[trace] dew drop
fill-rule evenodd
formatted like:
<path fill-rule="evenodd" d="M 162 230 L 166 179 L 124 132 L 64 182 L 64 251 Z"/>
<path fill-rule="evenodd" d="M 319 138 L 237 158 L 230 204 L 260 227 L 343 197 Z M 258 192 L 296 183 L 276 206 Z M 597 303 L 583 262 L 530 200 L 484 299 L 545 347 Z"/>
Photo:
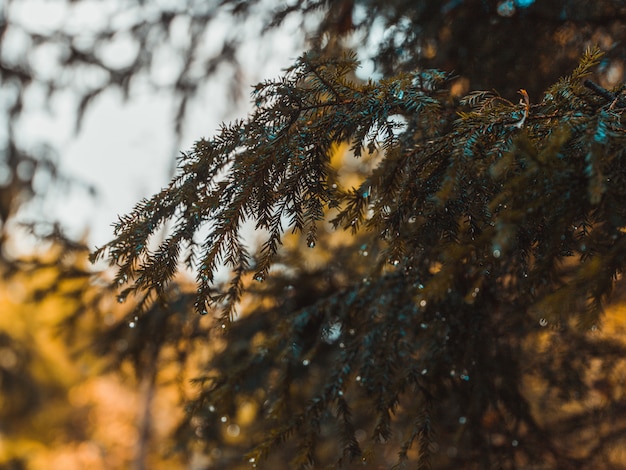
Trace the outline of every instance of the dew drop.
<path fill-rule="evenodd" d="M 427 368 L 424 368 L 423 370 L 422 368 L 421 375 L 426 375 L 428 373 L 428 369 Z"/>
<path fill-rule="evenodd" d="M 117 302 L 120 303 L 124 303 L 126 299 L 126 295 L 123 295 L 121 294 L 117 296 Z"/>
<path fill-rule="evenodd" d="M 499 16 L 506 17 L 510 17 L 514 15 L 516 10 L 514 0 L 506 0 L 500 2 L 497 7 L 497 12 Z"/>
<path fill-rule="evenodd" d="M 422 329 L 426 329 L 428 328 L 428 324 L 426 323 L 421 323 L 420 326 Z"/>
<path fill-rule="evenodd" d="M 310 360 L 306 359 L 302 361 L 302 365 L 304 366 L 308 366 L 310 364 Z"/>
<path fill-rule="evenodd" d="M 512 440 L 511 444 L 513 447 L 517 447 L 519 443 L 517 440 Z"/>
<path fill-rule="evenodd" d="M 419 304 L 421 308 L 422 307 L 425 307 L 427 305 L 427 301 L 423 299 L 422 299 Z"/>
<path fill-rule="evenodd" d="M 460 424 L 465 424 L 467 422 L 467 418 L 463 416 L 459 417 L 459 420 L 458 420 Z"/>
<path fill-rule="evenodd" d="M 310 241 L 308 244 L 309 249 L 310 248 L 314 248 L 316 245 L 314 241 Z"/>
<path fill-rule="evenodd" d="M 223 423 L 227 422 L 228 419 L 227 416 L 222 416 L 220 419 L 221 422 Z"/>
<path fill-rule="evenodd" d="M 501 255 L 501 251 L 498 249 L 494 249 L 492 253 L 494 257 L 495 258 L 499 258 Z"/>
<path fill-rule="evenodd" d="M 210 412 L 215 412 L 215 408 L 216 410 L 215 406 L 211 405 L 208 407 Z"/>
<path fill-rule="evenodd" d="M 236 424 L 230 424 L 227 428 L 227 434 L 231 437 L 235 437 L 239 436 L 240 432 L 240 427 Z"/>
<path fill-rule="evenodd" d="M 129 322 L 128 326 L 130 327 L 128 328 L 134 328 L 136 325 L 134 321 L 130 321 L 132 322 Z"/>
<path fill-rule="evenodd" d="M 355 380 L 358 382 L 362 381 L 361 380 L 361 376 L 356 376 Z"/>
<path fill-rule="evenodd" d="M 264 280 L 264 276 L 261 274 L 257 274 L 254 279 L 258 282 L 263 282 Z"/>
<path fill-rule="evenodd" d="M 253 463 L 255 462 L 255 458 L 253 457 L 251 457 L 248 461 L 249 463 Z"/>
<path fill-rule="evenodd" d="M 539 324 L 543 327 L 547 326 L 548 322 L 546 318 L 542 318 L 539 320 Z"/>

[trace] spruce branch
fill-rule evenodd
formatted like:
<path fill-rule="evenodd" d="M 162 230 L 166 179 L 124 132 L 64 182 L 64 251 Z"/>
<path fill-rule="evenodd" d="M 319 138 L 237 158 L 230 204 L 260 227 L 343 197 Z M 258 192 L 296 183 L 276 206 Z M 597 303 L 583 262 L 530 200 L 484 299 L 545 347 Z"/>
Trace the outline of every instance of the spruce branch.
<path fill-rule="evenodd" d="M 199 288 L 196 309 L 203 314 L 218 299 L 230 313 L 242 294 L 244 274 L 251 273 L 259 282 L 265 279 L 280 245 L 284 229 L 306 231 L 307 243 L 314 247 L 317 236 L 317 226 L 328 209 L 350 203 L 348 193 L 331 189 L 329 179 L 337 180 L 330 165 L 330 154 L 337 143 L 352 142 L 360 154 L 361 142 L 368 138 L 371 152 L 380 143 L 384 154 L 393 155 L 399 140 L 389 119 L 400 108 L 422 117 L 424 132 L 432 133 L 442 104 L 436 94 L 439 87 L 445 85 L 445 75 L 437 72 L 422 72 L 419 89 L 414 75 L 406 75 L 379 83 L 358 84 L 345 78 L 358 65 L 353 54 L 332 60 L 305 53 L 281 79 L 257 85 L 253 93 L 257 107 L 250 119 L 223 126 L 214 139 L 198 141 L 193 150 L 181 158 L 180 171 L 167 188 L 149 200 L 143 201 L 128 215 L 121 218 L 115 229 L 116 239 L 93 254 L 96 259 L 109 252 L 113 261 L 120 266 L 118 281 L 131 283 L 131 291 L 161 291 L 174 277 L 183 248 L 194 251 L 186 259 L 188 263 L 197 263 Z M 257 228 L 268 232 L 255 265 L 240 239 L 239 231 L 245 220 L 255 220 Z M 213 292 L 216 272 L 224 263 L 237 273 L 228 292 L 217 295 Z M 173 219 L 173 232 L 153 254 L 147 250 L 157 228 Z M 209 224 L 211 230 L 199 246 L 195 237 L 201 226 Z M 362 217 L 369 199 L 363 197 L 365 203 L 354 206 L 355 217 Z M 289 227 L 282 227 L 285 218 L 289 221 Z"/>

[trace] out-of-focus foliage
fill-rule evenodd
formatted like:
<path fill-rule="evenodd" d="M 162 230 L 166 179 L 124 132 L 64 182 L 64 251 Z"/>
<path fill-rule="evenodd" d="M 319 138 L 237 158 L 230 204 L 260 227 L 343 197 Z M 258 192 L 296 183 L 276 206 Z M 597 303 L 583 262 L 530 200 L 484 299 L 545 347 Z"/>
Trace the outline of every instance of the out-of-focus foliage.
<path fill-rule="evenodd" d="M 617 443 L 626 439 L 625 423 L 619 419 L 595 425 L 596 409 L 584 406 L 597 390 L 596 377 L 618 377 L 623 371 L 624 344 L 611 338 L 601 340 L 590 333 L 601 324 L 603 310 L 624 267 L 624 143 L 622 88 L 608 91 L 587 78 L 603 57 L 598 49 L 588 49 L 577 68 L 548 89 L 535 105 L 524 89 L 517 105 L 491 92 L 473 92 L 457 102 L 451 99 L 449 75 L 429 69 L 362 84 L 348 78 L 357 65 L 354 56 L 303 55 L 280 79 L 259 84 L 253 93 L 257 110 L 246 120 L 227 126 L 212 140 L 202 140 L 180 160 L 180 171 L 167 188 L 139 204 L 115 226 L 116 238 L 93 256 L 107 254 L 118 270 L 114 284 L 129 285 L 119 296 L 138 295 L 146 304 L 137 308 L 138 315 L 165 296 L 181 260 L 197 272 L 196 311 L 215 314 L 227 337 L 226 349 L 207 362 L 207 372 L 196 381 L 202 390 L 189 412 L 188 431 L 207 448 L 227 449 L 225 468 L 246 449 L 249 463 L 261 465 L 274 450 L 294 468 L 311 466 L 390 465 L 389 451 L 399 466 L 411 462 L 419 468 L 513 468 L 536 465 L 557 468 L 608 468 L 620 458 Z M 320 246 L 320 226 L 327 222 L 359 238 L 333 252 L 333 259 L 317 271 L 305 270 L 296 253 L 280 250 L 285 229 L 299 233 L 309 248 Z M 353 155 L 373 154 L 377 164 L 357 187 L 344 188 L 332 160 L 334 149 L 347 142 Z M 619 413 L 623 383 L 609 380 L 602 412 Z M 258 253 L 248 249 L 241 232 L 247 222 L 254 223 L 262 241 Z M 239 427 L 246 425 L 246 441 L 231 441 L 220 432 L 220 423 Z M 222 264 L 231 270 L 233 279 L 222 288 L 215 281 Z M 170 236 L 155 244 L 154 233 L 166 222 L 173 223 Z M 371 246 L 376 255 L 370 265 L 358 259 Z M 579 438 L 595 432 L 594 445 L 581 446 Z M 249 305 L 234 322 L 236 306 Z M 256 418 L 240 417 L 243 409 Z"/>
<path fill-rule="evenodd" d="M 533 97 L 544 91 L 549 84 L 569 72 L 578 59 L 583 44 L 598 44 L 606 53 L 601 67 L 606 73 L 603 78 L 605 86 L 613 86 L 621 81 L 626 55 L 620 43 L 625 37 L 624 21 L 626 16 L 625 4 L 619 0 L 602 0 L 591 2 L 580 0 L 553 1 L 549 0 L 432 0 L 418 2 L 407 0 L 394 0 L 387 2 L 373 2 L 366 0 L 335 2 L 353 11 L 353 25 L 375 48 L 374 58 L 384 76 L 423 67 L 452 71 L 465 78 L 470 89 L 496 90 L 511 100 L 519 88 L 526 88 Z M 384 29 L 383 39 L 373 35 Z"/>
<path fill-rule="evenodd" d="M 169 437 L 183 414 L 177 405 L 186 392 L 180 380 L 181 363 L 191 367 L 191 360 L 182 360 L 181 355 L 189 354 L 194 344 L 193 332 L 198 333 L 197 321 L 188 321 L 184 329 L 172 324 L 171 329 L 182 339 L 191 339 L 182 345 L 141 341 L 144 347 L 154 346 L 152 356 L 138 359 L 135 331 L 147 337 L 152 331 L 145 332 L 138 323 L 137 331 L 130 327 L 127 313 L 111 296 L 102 277 L 94 284 L 93 274 L 89 272 L 86 249 L 69 251 L 66 247 L 52 245 L 40 255 L 13 263 L 21 268 L 7 275 L 0 291 L 0 446 L 0 469 L 46 469 L 54 468 L 72 469 L 149 468 L 153 469 L 178 468 L 183 465 L 179 456 L 167 452 L 174 447 Z M 150 322 L 158 320 L 158 308 L 151 311 Z M 122 355 L 135 359 L 119 363 Z M 118 334 L 121 324 L 126 331 Z M 115 333 L 115 340 L 106 341 Z M 176 316 L 182 322 L 186 316 Z M 146 406 L 150 413 L 144 417 Z"/>

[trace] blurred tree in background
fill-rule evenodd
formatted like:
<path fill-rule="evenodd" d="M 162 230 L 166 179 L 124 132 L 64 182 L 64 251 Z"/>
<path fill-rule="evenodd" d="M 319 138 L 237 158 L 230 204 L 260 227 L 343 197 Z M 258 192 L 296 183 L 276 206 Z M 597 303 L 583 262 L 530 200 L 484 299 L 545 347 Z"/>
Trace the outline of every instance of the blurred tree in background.
<path fill-rule="evenodd" d="M 620 299 L 619 279 L 623 264 L 623 124 L 624 8 L 621 1 L 477 0 L 423 1 L 189 1 L 178 4 L 106 1 L 107 27 L 81 28 L 81 1 L 64 4 L 58 27 L 38 31 L 21 22 L 29 2 L 7 2 L 0 15 L 0 66 L 5 124 L 1 136 L 0 201 L 3 271 L 7 291 L 21 292 L 4 310 L 1 341 L 0 468 L 45 468 L 46 449 L 62 448 L 96 467 L 283 468 L 334 465 L 387 468 L 401 461 L 420 468 L 616 468 L 624 466 L 623 314 L 619 304 L 602 316 L 609 299 Z M 68 181 L 58 174 L 54 148 L 23 136 L 31 108 L 70 102 L 78 123 L 96 96 L 113 87 L 132 97 L 134 87 L 146 85 L 178 96 L 177 134 L 184 128 L 188 103 L 220 68 L 229 67 L 236 96 L 242 34 L 268 34 L 295 17 L 312 49 L 281 79 L 256 86 L 251 119 L 225 127 L 213 140 L 202 140 L 180 161 L 180 172 L 169 187 L 122 218 L 108 252 L 119 269 L 113 286 L 131 285 L 118 299 L 137 293 L 130 305 L 110 306 L 112 292 L 84 265 L 85 251 L 45 218 L 30 227 L 52 251 L 26 259 L 12 254 L 8 243 L 20 234 L 11 223 L 25 203 Z M 135 399 L 120 422 L 129 433 L 103 426 L 94 411 L 103 400 L 95 382 L 116 388 L 114 410 Z M 207 49 L 213 27 L 227 17 L 241 23 L 220 46 Z M 36 368 L 52 343 L 67 360 L 66 370 Z M 58 325 L 66 344 L 29 335 Z M 197 273 L 197 287 L 176 272 L 182 259 Z M 162 422 L 181 417 L 172 441 L 163 439 Z M 605 55 L 589 54 L 571 76 L 585 48 L 597 45 Z M 234 267 L 234 279 L 222 285 L 222 264 Z M 348 49 L 355 49 L 366 71 L 359 73 Z M 18 329 L 16 318 L 33 318 L 37 323 Z M 329 219 L 349 232 L 326 230 Z M 80 367 L 71 360 L 95 355 Z M 282 225 L 297 232 L 283 237 Z"/>

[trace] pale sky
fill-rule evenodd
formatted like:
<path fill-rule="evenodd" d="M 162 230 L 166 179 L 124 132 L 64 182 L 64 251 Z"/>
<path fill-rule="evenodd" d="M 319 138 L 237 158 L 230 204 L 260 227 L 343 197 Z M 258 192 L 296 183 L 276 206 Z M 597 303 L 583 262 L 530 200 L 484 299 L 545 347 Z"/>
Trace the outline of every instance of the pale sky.
<path fill-rule="evenodd" d="M 126 103 L 121 97 L 121 93 L 115 90 L 105 93 L 95 100 L 84 117 L 80 134 L 73 135 L 72 97 L 68 95 L 60 96 L 51 103 L 47 114 L 38 110 L 42 100 L 35 89 L 29 98 L 32 109 L 20 124 L 21 137 L 26 141 L 47 140 L 54 144 L 60 155 L 60 167 L 62 172 L 96 188 L 97 196 L 92 198 L 78 186 L 68 194 L 64 190 L 52 191 L 41 201 L 22 213 L 22 219 L 37 218 L 42 214 L 49 220 L 59 219 L 71 235 L 80 236 L 88 231 L 88 242 L 91 247 L 103 245 L 112 238 L 112 223 L 130 210 L 139 199 L 151 196 L 169 182 L 173 158 L 181 151 L 188 150 L 196 139 L 212 136 L 222 121 L 245 117 L 250 107 L 248 102 L 237 106 L 229 101 L 224 88 L 230 77 L 218 74 L 200 97 L 190 107 L 180 148 L 174 146 L 173 120 L 175 111 L 173 97 L 165 93 L 157 94 L 148 87 L 138 90 Z M 302 36 L 293 23 L 287 24 L 284 32 L 273 38 L 249 39 L 237 56 L 245 67 L 241 82 L 245 85 L 244 96 L 248 96 L 251 86 L 264 79 L 277 77 L 304 49 Z M 13 13 L 35 28 L 47 29 L 62 24 L 70 28 L 96 28 L 101 11 L 89 0 L 81 0 L 85 5 L 80 15 L 68 17 L 64 2 L 47 2 L 40 0 L 21 0 Z M 228 25 L 223 23 L 209 32 L 219 44 Z M 36 59 L 45 74 L 47 65 L 44 55 Z M 163 66 L 163 80 L 167 80 L 167 67 Z M 117 0 L 108 0 L 99 4 L 115 4 Z M 19 37 L 13 40 L 19 53 Z"/>

